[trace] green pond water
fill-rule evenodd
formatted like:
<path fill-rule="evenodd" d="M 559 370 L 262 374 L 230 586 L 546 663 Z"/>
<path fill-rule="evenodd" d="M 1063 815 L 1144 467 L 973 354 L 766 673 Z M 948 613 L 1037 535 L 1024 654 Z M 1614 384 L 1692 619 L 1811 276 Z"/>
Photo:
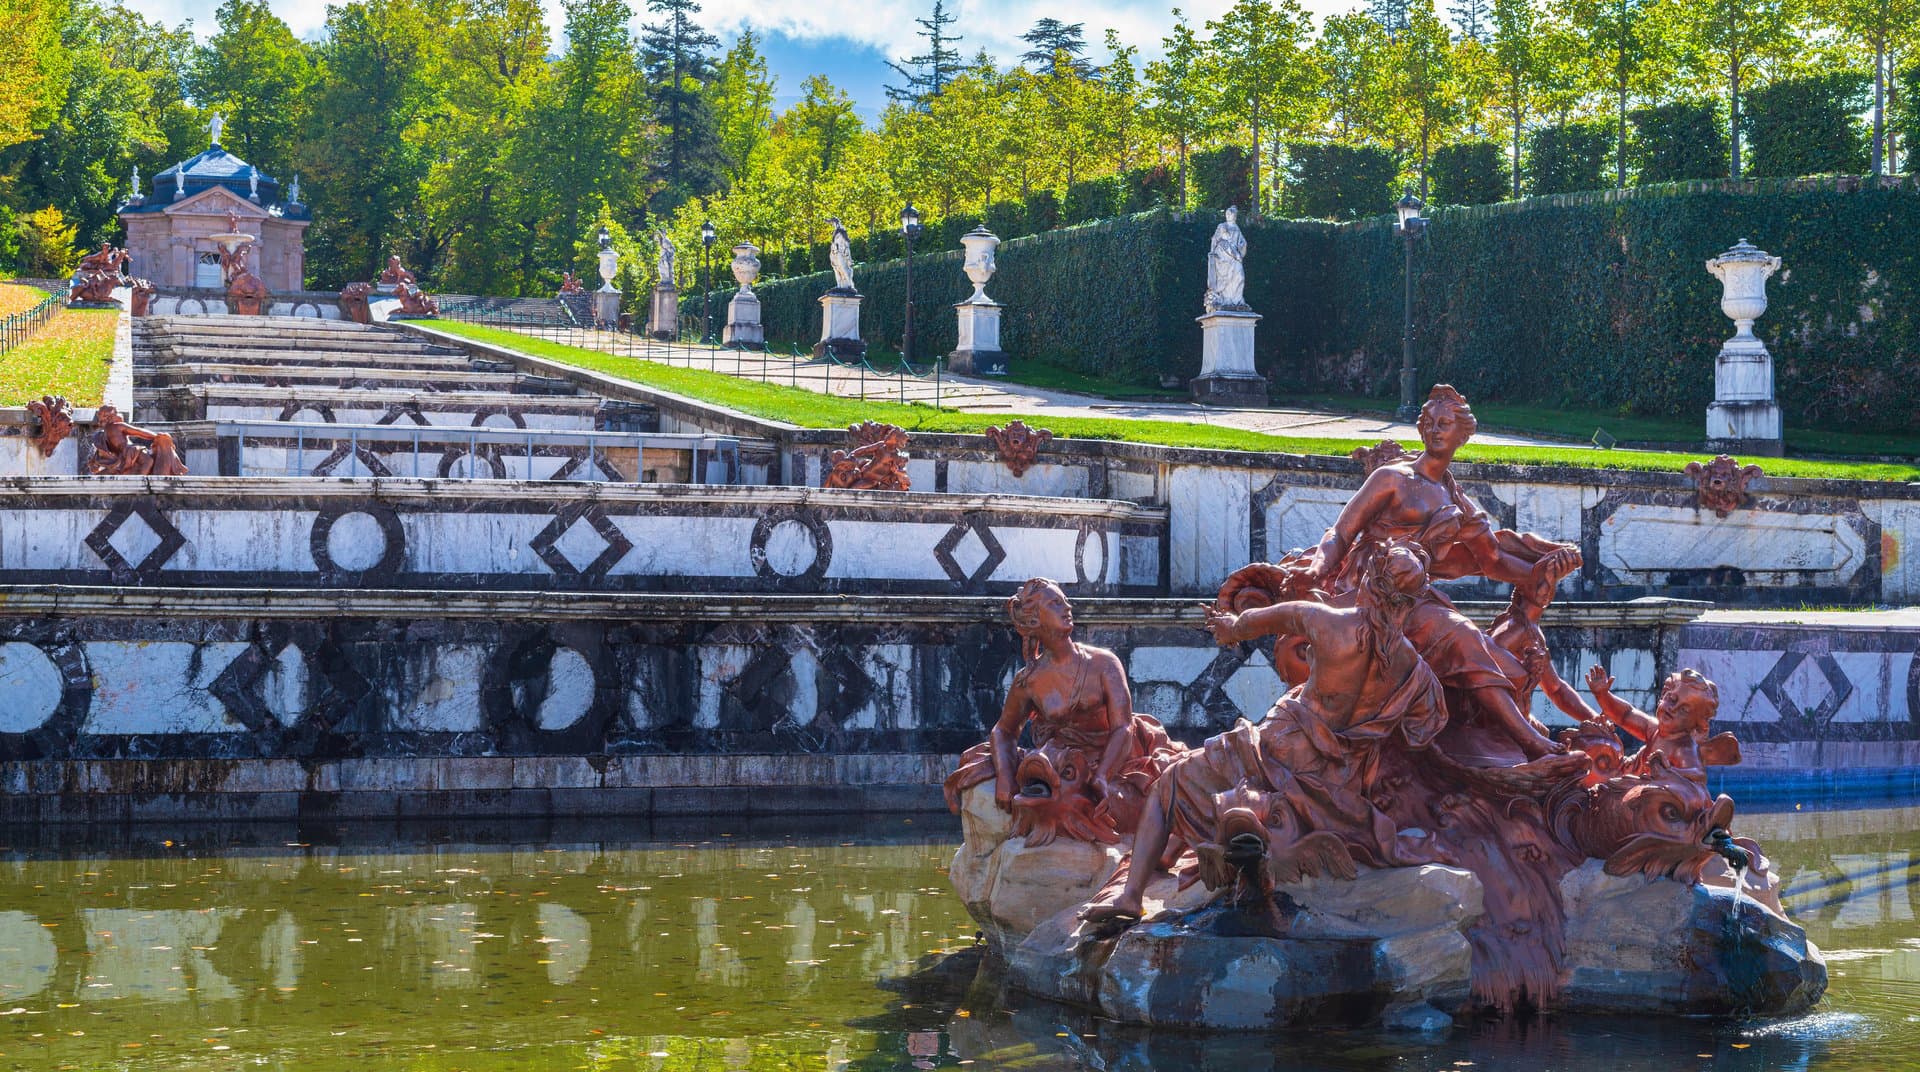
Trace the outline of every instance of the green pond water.
<path fill-rule="evenodd" d="M 1920 807 L 1886 806 L 1744 815 L 1740 826 L 1763 841 L 1789 883 L 1791 906 L 1829 958 L 1833 986 L 1815 1014 L 1789 1021 L 1739 1023 L 1562 1017 L 1466 1024 L 1439 1038 L 1328 1031 L 1211 1039 L 1143 1032 L 1015 995 L 1004 997 L 973 947 L 974 926 L 945 883 L 957 832 L 937 817 L 877 820 L 852 833 L 802 823 L 780 833 L 746 824 L 679 832 L 610 822 L 587 830 L 301 830 L 284 842 L 262 829 L 22 832 L 0 855 L 0 1069 L 574 1070 L 966 1068 L 983 1069 L 1650 1069 L 1920 1069 L 1920 926 L 1914 918 Z"/>

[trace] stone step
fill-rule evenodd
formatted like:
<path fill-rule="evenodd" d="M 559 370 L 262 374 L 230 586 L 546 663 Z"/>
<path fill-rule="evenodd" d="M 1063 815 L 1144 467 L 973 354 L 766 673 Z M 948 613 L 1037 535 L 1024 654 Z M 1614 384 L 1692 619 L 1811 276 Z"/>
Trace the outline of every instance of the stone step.
<path fill-rule="evenodd" d="M 139 369 L 136 379 L 143 386 L 173 386 L 200 383 L 253 383 L 272 386 L 316 385 L 349 388 L 402 388 L 428 392 L 486 390 L 510 393 L 552 393 L 551 382 L 511 373 L 474 372 L 470 370 L 398 369 L 361 366 L 314 367 L 316 366 L 186 362 Z"/>
<path fill-rule="evenodd" d="M 723 436 L 505 427 L 434 427 L 405 422 L 383 425 L 281 421 L 176 422 L 167 426 L 193 474 L 245 476 L 379 477 L 394 476 L 457 479 L 580 480 L 598 482 L 740 483 L 742 473 L 739 440 Z"/>
<path fill-rule="evenodd" d="M 307 350 L 279 350 L 202 347 L 194 347 L 155 350 L 136 347 L 134 353 L 136 370 L 196 363 L 297 366 L 320 368 L 343 366 L 395 369 L 436 369 L 452 371 L 475 369 L 475 361 L 463 353 L 374 353 Z"/>
<path fill-rule="evenodd" d="M 602 413 L 618 413 L 630 427 L 630 404 L 609 403 L 587 395 L 540 395 L 481 390 L 420 391 L 404 389 L 269 386 L 256 384 L 194 384 L 168 387 L 141 386 L 135 389 L 135 423 L 222 420 L 318 421 L 327 423 L 392 424 L 401 422 L 438 427 L 516 427 L 587 430 L 602 426 Z"/>
<path fill-rule="evenodd" d="M 389 329 L 376 325 L 361 324 L 348 320 L 326 320 L 309 317 L 269 316 L 246 317 L 223 315 L 199 315 L 182 314 L 142 317 L 142 323 L 155 327 L 187 327 L 197 330 L 237 333 L 256 333 L 282 330 L 290 327 L 319 332 L 331 332 L 343 334 L 366 333 L 391 333 Z"/>
<path fill-rule="evenodd" d="M 230 336 L 166 332 L 136 333 L 134 343 L 136 349 L 268 350 L 286 352 L 380 353 L 425 353 L 452 354 L 464 352 L 458 348 L 423 341 L 413 337 L 303 336 L 298 334 Z"/>

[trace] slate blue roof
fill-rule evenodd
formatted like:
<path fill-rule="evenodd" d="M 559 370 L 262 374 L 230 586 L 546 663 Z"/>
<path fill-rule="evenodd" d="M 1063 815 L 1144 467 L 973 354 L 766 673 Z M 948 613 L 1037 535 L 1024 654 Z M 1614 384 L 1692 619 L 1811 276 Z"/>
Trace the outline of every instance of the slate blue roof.
<path fill-rule="evenodd" d="M 185 197 L 190 198 L 215 186 L 224 187 L 243 198 L 248 197 L 251 188 L 250 177 L 254 169 L 245 161 L 216 144 L 199 154 L 163 170 L 149 180 L 144 204 L 123 206 L 122 213 L 160 212 L 174 202 L 178 175 L 185 171 Z M 263 172 L 258 177 L 259 204 L 270 206 L 283 202 L 281 184 Z M 282 206 L 284 215 L 301 220 L 310 217 L 306 206 Z"/>

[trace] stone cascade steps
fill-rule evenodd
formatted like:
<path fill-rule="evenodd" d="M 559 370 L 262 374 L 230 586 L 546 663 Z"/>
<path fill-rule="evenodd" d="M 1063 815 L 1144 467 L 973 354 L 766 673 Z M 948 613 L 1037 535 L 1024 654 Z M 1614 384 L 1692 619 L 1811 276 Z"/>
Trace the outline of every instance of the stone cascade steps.
<path fill-rule="evenodd" d="M 213 421 L 172 423 L 171 432 L 191 472 L 207 476 L 372 478 L 385 477 L 543 481 L 564 480 L 597 482 L 735 484 L 741 481 L 743 443 L 727 436 L 485 425 L 460 427 L 421 425 L 404 420 L 386 424 L 323 423 L 312 421 Z"/>
<path fill-rule="evenodd" d="M 153 366 L 142 371 L 138 378 L 144 385 L 158 388 L 207 383 L 255 384 L 278 386 L 366 387 L 380 389 L 406 389 L 422 391 L 492 391 L 509 394 L 574 394 L 571 387 L 548 378 L 512 373 L 435 369 L 396 369 L 348 366 L 323 367 L 296 365 L 265 365 L 193 362 Z"/>
<path fill-rule="evenodd" d="M 462 353 L 407 352 L 390 354 L 372 350 L 358 351 L 336 350 L 280 350 L 259 348 L 207 347 L 194 345 L 165 348 L 135 348 L 135 368 L 143 371 L 175 365 L 200 363 L 262 365 L 323 368 L 341 366 L 400 370 L 413 369 L 458 371 L 475 369 L 476 364 L 482 365 L 481 371 L 497 371 L 498 362 L 478 362 Z"/>
<path fill-rule="evenodd" d="M 314 423 L 407 424 L 440 427 L 519 427 L 582 431 L 609 426 L 611 414 L 618 414 L 620 427 L 634 429 L 636 406 L 587 395 L 514 394 L 502 391 L 421 391 L 399 388 L 299 386 L 202 383 L 161 388 L 135 387 L 135 423 L 211 420 L 305 421 Z M 656 427 L 658 414 L 643 414 Z"/>

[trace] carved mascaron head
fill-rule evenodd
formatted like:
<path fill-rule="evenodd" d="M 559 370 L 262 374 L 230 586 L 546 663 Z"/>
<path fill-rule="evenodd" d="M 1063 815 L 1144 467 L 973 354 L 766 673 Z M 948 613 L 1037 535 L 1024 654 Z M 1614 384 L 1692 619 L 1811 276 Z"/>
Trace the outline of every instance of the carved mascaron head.
<path fill-rule="evenodd" d="M 1588 787 L 1575 780 L 1554 793 L 1548 805 L 1556 841 L 1585 858 L 1602 859 L 1610 875 L 1642 874 L 1697 882 L 1702 870 L 1716 855 L 1709 841 L 1715 830 L 1728 830 L 1734 814 L 1734 803 L 1727 795 L 1709 796 L 1703 780 L 1674 769 L 1660 753 L 1649 755 L 1645 775 L 1620 774 Z"/>

